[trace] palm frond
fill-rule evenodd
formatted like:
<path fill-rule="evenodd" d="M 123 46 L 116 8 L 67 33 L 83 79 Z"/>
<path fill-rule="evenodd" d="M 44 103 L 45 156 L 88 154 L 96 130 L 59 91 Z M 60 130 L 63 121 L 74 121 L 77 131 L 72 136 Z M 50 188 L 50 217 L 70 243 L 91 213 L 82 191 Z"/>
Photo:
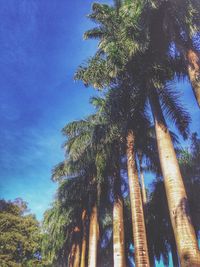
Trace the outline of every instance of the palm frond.
<path fill-rule="evenodd" d="M 80 172 L 80 167 L 79 169 L 77 165 L 76 167 L 76 162 L 73 162 L 73 161 L 69 159 L 62 162 L 55 166 L 53 170 L 52 169 L 52 174 L 51 179 L 56 182 L 60 182 L 67 178 L 75 176 Z"/>
<path fill-rule="evenodd" d="M 102 27 L 96 27 L 92 29 L 85 32 L 84 34 L 84 38 L 85 40 L 90 39 L 101 39 L 105 34 L 105 29 Z"/>
<path fill-rule="evenodd" d="M 69 138 L 74 137 L 78 135 L 86 130 L 88 130 L 90 126 L 91 122 L 90 121 L 92 118 L 92 116 L 89 116 L 88 118 L 84 120 L 84 119 L 76 121 L 71 122 L 66 125 L 62 130 L 62 133 Z"/>
<path fill-rule="evenodd" d="M 190 115 L 187 111 L 181 104 L 180 98 L 180 94 L 176 92 L 175 91 L 173 87 L 173 83 L 169 84 L 167 84 L 163 89 L 159 91 L 159 96 L 161 100 L 162 106 L 167 117 L 171 119 L 171 121 L 175 124 L 181 135 L 185 138 L 187 138 L 189 134 L 189 125 L 191 121 Z"/>

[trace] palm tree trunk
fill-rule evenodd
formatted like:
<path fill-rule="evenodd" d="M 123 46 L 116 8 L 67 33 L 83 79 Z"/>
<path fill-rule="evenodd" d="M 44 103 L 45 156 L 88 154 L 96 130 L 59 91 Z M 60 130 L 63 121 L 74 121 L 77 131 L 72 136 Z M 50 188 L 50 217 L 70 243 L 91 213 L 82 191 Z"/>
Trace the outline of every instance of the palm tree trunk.
<path fill-rule="evenodd" d="M 124 230 L 124 226 L 123 203 L 123 199 L 121 196 L 121 188 L 120 173 L 114 177 L 114 195 L 115 193 L 113 208 L 113 247 L 114 267 L 126 267 L 125 250 L 125 243 Z"/>
<path fill-rule="evenodd" d="M 80 263 L 80 244 L 78 243 L 76 243 L 75 251 L 74 260 L 73 267 L 79 267 Z"/>
<path fill-rule="evenodd" d="M 125 250 L 124 246 L 125 244 L 124 233 L 124 229 L 123 210 L 123 199 L 120 197 L 119 197 L 115 200 L 113 208 L 113 243 L 114 263 L 114 267 L 125 267 L 126 265 L 125 254 Z"/>
<path fill-rule="evenodd" d="M 147 202 L 147 194 L 145 186 L 144 177 L 143 169 L 142 164 L 143 153 L 142 152 L 139 148 L 137 152 L 137 153 L 139 161 L 139 165 L 140 177 L 140 181 L 142 192 L 142 196 L 143 204 L 145 205 Z"/>
<path fill-rule="evenodd" d="M 74 259 L 75 255 L 76 247 L 75 241 L 72 246 L 68 260 L 68 267 L 73 267 Z"/>
<path fill-rule="evenodd" d="M 131 206 L 132 219 L 133 233 L 134 243 L 135 259 L 136 267 L 148 267 L 150 266 L 149 259 L 147 243 L 146 232 L 144 217 L 143 207 L 140 187 L 139 182 L 135 156 L 134 145 L 135 138 L 133 132 L 129 130 L 127 137 L 127 163 L 129 183 L 130 196 Z"/>
<path fill-rule="evenodd" d="M 141 163 L 142 162 L 139 162 L 140 170 L 140 178 L 142 193 L 143 204 L 146 205 L 147 201 L 147 194 L 145 186 L 144 177 L 143 169 Z"/>
<path fill-rule="evenodd" d="M 81 256 L 81 262 L 80 267 L 85 267 L 86 265 L 86 252 L 87 240 L 86 225 L 86 211 L 84 208 L 82 215 L 82 226 L 83 232 L 82 237 L 82 241 Z"/>
<path fill-rule="evenodd" d="M 79 227 L 75 227 L 73 230 L 72 235 L 72 239 L 73 241 L 70 254 L 68 260 L 68 266 L 71 267 L 79 267 L 80 261 L 80 229 Z"/>
<path fill-rule="evenodd" d="M 181 175 L 177 159 L 170 135 L 164 119 L 158 97 L 156 90 L 151 90 L 150 99 L 151 108 L 153 113 L 156 133 L 158 150 L 165 187 L 167 198 L 170 215 L 178 252 L 180 259 L 181 266 L 185 267 L 194 266 L 200 266 L 200 255 L 199 251 L 196 237 L 194 229 L 192 225 L 190 214 L 188 208 L 188 202 L 185 189 Z"/>
<path fill-rule="evenodd" d="M 200 108 L 200 58 L 198 52 L 194 50 L 190 49 L 187 52 L 188 69 L 188 73 L 192 86 L 194 94 L 196 98 L 197 102 Z"/>
<path fill-rule="evenodd" d="M 96 267 L 97 265 L 97 252 L 99 236 L 99 229 L 98 218 L 97 205 L 95 204 L 92 209 L 92 211 L 90 217 L 89 242 L 89 246 L 88 263 L 88 267 Z"/>

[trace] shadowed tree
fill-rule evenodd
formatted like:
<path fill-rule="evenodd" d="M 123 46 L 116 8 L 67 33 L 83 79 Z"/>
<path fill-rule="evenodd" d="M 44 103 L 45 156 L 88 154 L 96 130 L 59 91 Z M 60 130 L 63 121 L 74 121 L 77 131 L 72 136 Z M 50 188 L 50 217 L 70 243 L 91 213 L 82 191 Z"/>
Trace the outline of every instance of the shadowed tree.
<path fill-rule="evenodd" d="M 182 75 L 188 75 L 190 81 L 198 104 L 200 107 L 200 56 L 199 52 L 200 14 L 200 6 L 199 1 L 194 0 L 172 1 L 174 0 L 164 1 L 160 0 L 142 1 L 133 0 L 131 1 L 124 0 L 126 1 L 114 1 L 118 10 L 118 15 L 120 9 L 124 10 L 128 9 L 130 13 L 134 12 L 136 7 L 140 6 L 140 25 L 146 34 L 146 43 L 149 50 L 153 52 L 153 57 L 162 57 L 171 54 L 174 60 L 179 59 L 179 65 L 178 67 Z"/>

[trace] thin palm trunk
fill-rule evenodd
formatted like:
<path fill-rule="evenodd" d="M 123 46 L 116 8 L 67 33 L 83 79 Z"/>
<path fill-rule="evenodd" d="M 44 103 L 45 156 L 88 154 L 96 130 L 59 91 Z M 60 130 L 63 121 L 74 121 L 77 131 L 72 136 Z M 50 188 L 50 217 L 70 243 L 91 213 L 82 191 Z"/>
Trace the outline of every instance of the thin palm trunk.
<path fill-rule="evenodd" d="M 68 267 L 73 267 L 74 257 L 76 249 L 76 245 L 74 242 L 73 245 L 72 245 L 70 253 L 68 259 Z"/>
<path fill-rule="evenodd" d="M 72 234 L 72 238 L 73 242 L 71 248 L 71 250 L 68 261 L 68 266 L 71 267 L 79 267 L 80 261 L 80 229 L 79 227 L 75 227 L 73 230 Z"/>
<path fill-rule="evenodd" d="M 90 217 L 89 242 L 89 246 L 88 263 L 88 267 L 96 267 L 97 265 L 97 252 L 99 236 L 99 229 L 98 218 L 97 205 L 95 204 L 92 209 L 92 211 Z"/>
<path fill-rule="evenodd" d="M 194 94 L 196 98 L 197 102 L 200 108 L 200 61 L 198 52 L 194 50 L 190 49 L 187 52 L 188 68 L 188 72 L 189 76 L 192 86 Z"/>
<path fill-rule="evenodd" d="M 147 195 L 144 179 L 144 174 L 142 166 L 142 158 L 143 157 L 139 158 L 139 162 L 140 174 L 140 179 L 142 192 L 142 196 L 143 204 L 145 205 L 147 202 Z"/>
<path fill-rule="evenodd" d="M 135 156 L 134 145 L 135 138 L 133 132 L 129 130 L 127 137 L 127 163 L 129 183 L 130 196 L 131 206 L 132 219 L 133 233 L 134 243 L 135 259 L 136 267 L 149 267 L 150 265 L 148 252 L 146 232 L 144 217 L 143 207 L 140 187 L 139 182 Z"/>
<path fill-rule="evenodd" d="M 188 202 L 185 189 L 181 175 L 175 151 L 172 143 L 170 134 L 165 122 L 160 105 L 157 93 L 155 90 L 151 90 L 150 99 L 151 108 L 153 113 L 156 133 L 158 150 L 165 187 L 167 198 L 171 221 L 173 229 L 177 247 L 180 260 L 181 266 L 185 267 L 194 266 L 200 266 L 200 255 L 199 251 L 196 237 L 194 229 L 191 220 L 190 214 L 188 208 Z"/>
<path fill-rule="evenodd" d="M 80 251 L 80 243 L 76 243 L 75 252 L 74 260 L 73 267 L 79 267 L 80 263 L 80 254 L 81 256 Z"/>
<path fill-rule="evenodd" d="M 123 199 L 121 195 L 121 187 L 120 174 L 118 174 L 114 179 L 114 185 L 115 195 L 113 207 L 113 251 L 114 263 L 114 267 L 126 267 L 125 251 L 125 247 L 124 226 L 124 219 L 123 210 L 124 206 Z"/>
<path fill-rule="evenodd" d="M 74 242 L 71 248 L 70 254 L 68 260 L 68 267 L 73 267 L 74 260 L 76 248 L 76 246 L 75 242 Z"/>
<path fill-rule="evenodd" d="M 82 241 L 81 256 L 81 262 L 80 267 L 85 267 L 86 265 L 86 253 L 87 239 L 86 224 L 86 211 L 84 208 L 82 215 L 82 226 L 83 232 L 82 237 Z"/>

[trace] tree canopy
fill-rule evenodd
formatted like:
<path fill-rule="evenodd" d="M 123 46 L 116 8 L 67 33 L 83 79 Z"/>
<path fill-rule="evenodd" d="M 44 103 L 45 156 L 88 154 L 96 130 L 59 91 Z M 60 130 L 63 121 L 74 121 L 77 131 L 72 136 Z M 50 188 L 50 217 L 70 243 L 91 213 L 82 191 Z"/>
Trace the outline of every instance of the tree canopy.
<path fill-rule="evenodd" d="M 0 200 L 0 265 L 6 267 L 38 266 L 42 266 L 40 245 L 41 239 L 41 231 L 39 223 L 36 219 L 34 215 L 26 213 L 28 210 L 27 203 L 19 198 L 12 202 L 10 201 Z"/>

